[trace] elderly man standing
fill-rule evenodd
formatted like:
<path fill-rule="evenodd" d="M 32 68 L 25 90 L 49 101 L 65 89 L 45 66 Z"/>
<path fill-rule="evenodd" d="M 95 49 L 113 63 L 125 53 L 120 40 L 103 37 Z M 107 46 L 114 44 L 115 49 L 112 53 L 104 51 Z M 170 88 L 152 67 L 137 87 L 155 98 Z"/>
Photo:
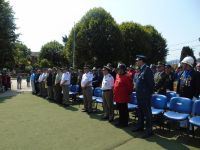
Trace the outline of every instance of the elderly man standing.
<path fill-rule="evenodd" d="M 104 66 L 102 70 L 103 70 L 103 76 L 104 74 L 102 83 L 103 99 L 103 104 L 104 114 L 103 119 L 108 119 L 110 123 L 112 121 L 113 121 L 114 116 L 113 103 L 113 93 L 114 79 L 110 73 L 111 69 L 107 66 Z"/>
<path fill-rule="evenodd" d="M 137 131 L 144 130 L 144 118 L 146 121 L 146 130 L 144 135 L 143 138 L 147 138 L 153 135 L 152 128 L 152 121 L 151 102 L 151 98 L 153 93 L 154 85 L 154 78 L 152 70 L 146 65 L 146 57 L 142 55 L 137 55 L 136 61 L 136 65 L 140 68 L 140 72 L 137 77 L 136 82 L 136 94 L 138 105 L 138 118 L 137 125 L 134 127 L 133 132 Z"/>
<path fill-rule="evenodd" d="M 70 74 L 67 70 L 67 68 L 64 68 L 63 70 L 63 74 L 62 75 L 60 84 L 62 88 L 63 94 L 63 102 L 62 102 L 64 106 L 67 106 L 65 107 L 69 106 L 69 89 L 70 83 L 71 77 L 70 79 Z"/>
<path fill-rule="evenodd" d="M 47 95 L 48 95 L 47 99 L 52 100 L 53 100 L 53 91 L 52 78 L 52 70 L 50 67 L 48 70 L 47 80 L 46 78 L 47 86 Z"/>
<path fill-rule="evenodd" d="M 36 93 L 35 86 L 35 73 L 34 69 L 31 73 L 31 78 L 30 76 L 32 90 L 32 94 L 35 94 Z"/>
<path fill-rule="evenodd" d="M 62 73 L 60 68 L 57 68 L 57 73 L 55 79 L 55 92 L 54 90 L 55 94 L 55 101 L 60 104 L 62 103 L 62 87 L 60 85 L 61 80 L 62 76 Z"/>
<path fill-rule="evenodd" d="M 200 82 L 198 74 L 193 68 L 194 63 L 194 59 L 190 56 L 186 56 L 181 62 L 182 66 L 183 66 L 183 70 L 184 70 L 178 82 L 177 91 L 177 93 L 179 93 L 181 97 L 186 97 L 192 99 L 194 97 L 198 98 L 200 90 Z"/>
<path fill-rule="evenodd" d="M 89 66 L 85 65 L 84 68 L 84 73 L 82 77 L 81 84 L 83 94 L 84 100 L 84 107 L 83 112 L 86 112 L 91 113 L 92 111 L 92 97 L 93 93 L 92 86 L 93 75 L 89 70 Z"/>

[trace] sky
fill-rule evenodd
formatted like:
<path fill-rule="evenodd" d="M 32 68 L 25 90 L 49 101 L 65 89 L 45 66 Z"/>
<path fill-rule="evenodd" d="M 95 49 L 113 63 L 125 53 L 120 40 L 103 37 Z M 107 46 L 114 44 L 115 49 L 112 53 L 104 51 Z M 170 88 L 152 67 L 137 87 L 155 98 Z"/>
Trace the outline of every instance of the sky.
<path fill-rule="evenodd" d="M 193 48 L 196 57 L 199 57 L 200 49 L 200 0 L 7 0 L 13 8 L 14 13 L 15 11 L 16 24 L 18 28 L 17 33 L 21 33 L 19 39 L 33 51 L 35 52 L 39 51 L 44 44 L 53 40 L 56 40 L 62 43 L 62 36 L 69 35 L 70 31 L 76 22 L 78 22 L 85 13 L 92 8 L 97 7 L 103 7 L 106 11 L 110 13 L 118 24 L 127 21 L 131 21 L 139 23 L 143 25 L 153 25 L 162 35 L 166 39 L 169 51 L 168 53 L 167 60 L 179 59 L 182 47 L 185 46 L 189 46 Z"/>

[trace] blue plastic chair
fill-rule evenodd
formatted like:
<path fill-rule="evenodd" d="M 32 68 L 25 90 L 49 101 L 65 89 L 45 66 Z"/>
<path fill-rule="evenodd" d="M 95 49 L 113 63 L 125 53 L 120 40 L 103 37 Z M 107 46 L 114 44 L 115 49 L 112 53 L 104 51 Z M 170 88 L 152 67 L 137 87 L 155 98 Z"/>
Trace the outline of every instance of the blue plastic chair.
<path fill-rule="evenodd" d="M 97 111 L 97 106 L 99 103 L 103 104 L 102 92 L 103 92 L 101 88 L 100 87 L 96 87 L 98 88 L 95 88 L 93 94 L 93 98 L 96 104 L 96 109 Z"/>
<path fill-rule="evenodd" d="M 193 135 L 194 137 L 194 126 L 200 127 L 200 100 L 196 100 L 194 103 L 193 108 L 193 112 L 194 114 L 192 115 L 194 116 L 189 119 L 189 123 L 190 123 L 192 127 Z"/>
<path fill-rule="evenodd" d="M 191 99 L 183 97 L 175 97 L 170 100 L 170 111 L 168 111 L 164 113 L 164 117 L 169 120 L 175 121 L 179 121 L 188 120 L 188 118 L 192 111 L 193 101 Z"/>
<path fill-rule="evenodd" d="M 164 113 L 162 112 L 164 112 L 167 105 L 167 97 L 165 95 L 155 94 L 152 96 L 152 106 L 151 111 L 152 109 L 152 115 L 160 115 Z"/>
<path fill-rule="evenodd" d="M 69 93 L 70 97 L 72 97 L 73 100 L 76 100 L 76 97 L 79 91 L 79 85 L 70 85 L 70 89 Z"/>
<path fill-rule="evenodd" d="M 171 98 L 176 97 L 177 97 L 177 93 L 174 91 L 168 91 L 166 92 L 167 102 L 167 107 L 169 110 L 170 104 L 170 102 Z"/>
<path fill-rule="evenodd" d="M 128 104 L 128 110 L 131 111 L 136 110 L 138 108 L 137 101 L 136 93 L 134 92 L 132 92 L 131 99 L 129 103 Z"/>
<path fill-rule="evenodd" d="M 71 85 L 70 88 L 70 95 L 74 95 L 78 94 L 79 90 L 79 85 Z"/>

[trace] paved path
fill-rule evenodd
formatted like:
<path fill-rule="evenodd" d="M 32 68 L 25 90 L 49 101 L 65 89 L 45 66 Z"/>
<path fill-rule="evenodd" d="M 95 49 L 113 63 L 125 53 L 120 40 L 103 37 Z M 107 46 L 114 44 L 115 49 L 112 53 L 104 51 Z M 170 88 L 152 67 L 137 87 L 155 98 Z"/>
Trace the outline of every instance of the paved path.
<path fill-rule="evenodd" d="M 25 79 L 22 80 L 22 89 L 17 89 L 17 83 L 16 79 L 12 79 L 11 82 L 11 90 L 9 90 L 3 93 L 0 93 L 0 98 L 6 97 L 15 96 L 23 92 L 31 92 L 31 87 L 27 87 L 27 84 Z"/>

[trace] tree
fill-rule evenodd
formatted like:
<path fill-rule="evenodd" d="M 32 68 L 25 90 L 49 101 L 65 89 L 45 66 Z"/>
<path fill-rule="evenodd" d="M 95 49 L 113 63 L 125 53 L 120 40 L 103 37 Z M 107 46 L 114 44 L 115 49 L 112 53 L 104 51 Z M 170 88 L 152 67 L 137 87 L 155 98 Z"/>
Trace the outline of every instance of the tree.
<path fill-rule="evenodd" d="M 94 8 L 90 10 L 89 10 L 75 26 L 76 27 L 71 30 L 67 44 L 65 48 L 65 53 L 69 59 L 71 64 L 72 62 L 73 54 L 74 30 L 75 32 L 75 39 L 76 43 L 75 48 L 75 63 L 76 67 L 80 67 L 87 63 L 87 64 L 95 66 L 102 66 L 109 62 L 115 62 L 119 61 L 120 57 L 120 53 L 123 47 L 122 39 L 122 35 L 118 27 L 118 26 L 112 16 L 102 8 Z"/>
<path fill-rule="evenodd" d="M 51 67 L 52 66 L 50 62 L 46 59 L 42 59 L 41 61 L 40 59 L 40 67 L 44 68 Z"/>
<path fill-rule="evenodd" d="M 10 6 L 9 2 L 7 2 L 4 0 L 0 0 L 0 68 L 9 67 L 7 68 L 12 68 L 14 65 L 14 50 L 15 42 L 18 36 L 15 32 L 16 26 L 14 21 L 15 21 L 14 17 L 14 13 L 11 6 Z"/>
<path fill-rule="evenodd" d="M 16 42 L 15 45 L 15 54 L 14 58 L 16 66 L 21 68 L 23 71 L 25 68 L 25 67 L 30 65 L 31 63 L 31 51 L 26 45 L 21 42 Z"/>
<path fill-rule="evenodd" d="M 147 56 L 148 60 L 148 63 L 156 63 L 159 61 L 165 61 L 165 58 L 167 54 L 166 43 L 165 39 L 161 36 L 161 35 L 154 27 L 149 25 L 147 26 L 143 26 L 137 23 L 131 22 L 123 22 L 119 27 L 122 33 L 123 37 L 124 48 L 122 57 L 123 59 L 122 61 L 129 65 L 134 63 L 136 55 L 138 54 L 142 54 Z"/>
<path fill-rule="evenodd" d="M 65 46 L 66 46 L 68 39 L 67 35 L 64 35 L 62 38 L 62 40 Z"/>
<path fill-rule="evenodd" d="M 194 55 L 193 49 L 188 46 L 186 46 L 182 48 L 180 59 L 180 63 L 186 56 L 190 56 L 194 58 L 194 66 L 196 66 L 196 57 Z"/>
<path fill-rule="evenodd" d="M 64 46 L 58 42 L 56 41 L 53 41 L 49 42 L 42 46 L 39 56 L 39 60 L 47 59 L 50 64 L 50 65 L 55 66 L 67 66 L 68 64 L 67 58 L 65 57 L 63 47 L 64 49 Z"/>

